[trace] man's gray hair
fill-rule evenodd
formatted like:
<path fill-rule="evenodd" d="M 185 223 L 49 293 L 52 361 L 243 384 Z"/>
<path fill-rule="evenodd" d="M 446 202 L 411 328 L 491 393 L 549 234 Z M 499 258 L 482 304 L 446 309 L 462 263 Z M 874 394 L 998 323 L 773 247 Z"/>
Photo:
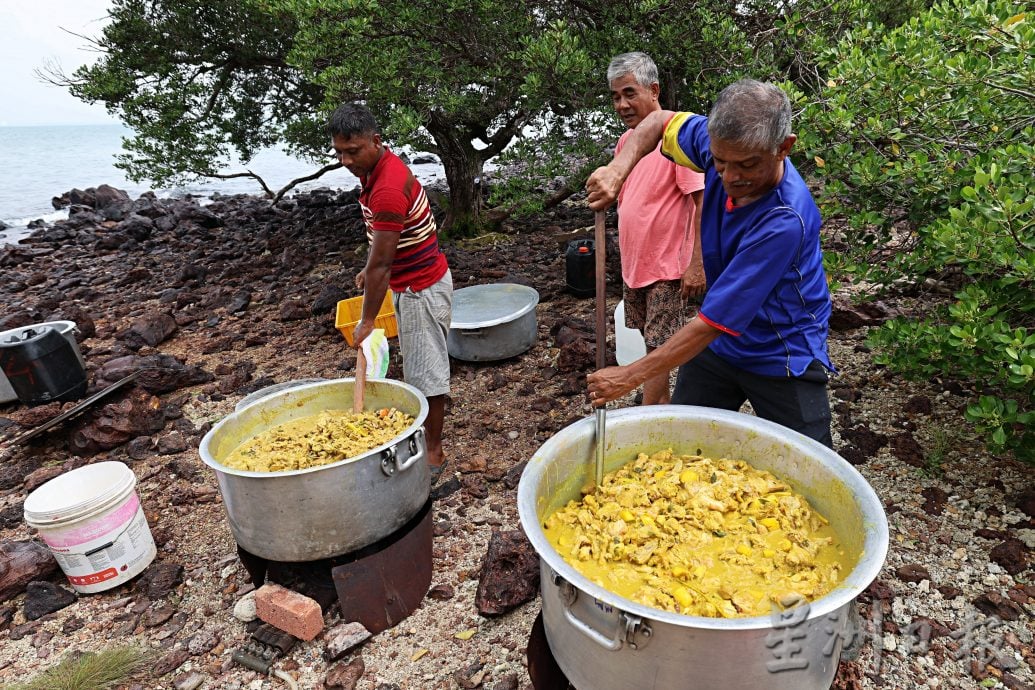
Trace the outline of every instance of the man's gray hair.
<path fill-rule="evenodd" d="M 778 86 L 749 79 L 742 79 L 728 86 L 720 92 L 709 114 L 707 127 L 710 136 L 754 150 L 766 150 L 774 154 L 784 140 L 791 134 L 791 105 L 788 97 Z"/>
<path fill-rule="evenodd" d="M 326 126 L 326 133 L 332 137 L 341 136 L 347 139 L 359 135 L 380 133 L 376 120 L 371 112 L 362 104 L 355 102 L 342 104 L 330 114 Z"/>
<path fill-rule="evenodd" d="M 632 75 L 638 84 L 649 88 L 651 84 L 659 82 L 658 69 L 653 60 L 646 54 L 642 52 L 629 52 L 617 56 L 612 59 L 608 67 L 606 76 L 609 85 L 614 80 L 627 74 Z"/>

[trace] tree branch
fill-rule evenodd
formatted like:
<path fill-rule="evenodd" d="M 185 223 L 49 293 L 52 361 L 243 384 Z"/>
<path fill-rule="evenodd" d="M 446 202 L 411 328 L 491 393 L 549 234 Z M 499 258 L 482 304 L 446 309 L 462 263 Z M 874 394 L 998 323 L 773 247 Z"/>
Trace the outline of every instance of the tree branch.
<path fill-rule="evenodd" d="M 260 185 L 268 198 L 273 197 L 274 194 L 263 179 L 258 175 L 249 171 L 229 174 L 209 173 L 204 176 L 220 179 L 230 179 L 246 177 L 256 180 Z"/>
<path fill-rule="evenodd" d="M 994 83 L 987 80 L 981 79 L 979 82 L 991 88 L 1021 96 L 1031 100 L 1035 100 L 1035 94 L 1030 92 Z"/>
<path fill-rule="evenodd" d="M 343 166 L 339 163 L 333 163 L 325 166 L 314 173 L 306 176 L 294 179 L 276 193 L 272 198 L 271 205 L 276 205 L 287 192 L 295 187 L 300 183 L 317 179 L 328 172 L 338 169 Z"/>

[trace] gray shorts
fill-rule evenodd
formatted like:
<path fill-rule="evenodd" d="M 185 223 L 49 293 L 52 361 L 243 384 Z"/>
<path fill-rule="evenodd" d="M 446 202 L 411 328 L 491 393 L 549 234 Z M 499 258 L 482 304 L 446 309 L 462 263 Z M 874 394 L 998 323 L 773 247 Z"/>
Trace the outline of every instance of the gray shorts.
<path fill-rule="evenodd" d="M 399 329 L 400 348 L 403 361 L 403 374 L 405 382 L 420 390 L 427 397 L 448 394 L 450 390 L 450 367 L 447 349 L 447 335 L 451 321 L 452 285 L 451 272 L 447 270 L 443 277 L 431 286 L 418 292 L 407 290 L 401 293 L 393 292 L 393 302 Z"/>

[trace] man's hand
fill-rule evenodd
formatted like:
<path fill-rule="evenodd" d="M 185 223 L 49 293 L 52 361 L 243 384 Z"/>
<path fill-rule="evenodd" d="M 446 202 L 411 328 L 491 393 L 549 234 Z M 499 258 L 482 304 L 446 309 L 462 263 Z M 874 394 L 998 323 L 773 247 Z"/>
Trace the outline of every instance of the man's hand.
<path fill-rule="evenodd" d="M 357 289 L 361 290 L 361 291 L 365 289 L 366 275 L 366 267 L 360 273 L 356 275 L 355 280 L 355 285 Z"/>
<path fill-rule="evenodd" d="M 363 341 L 371 334 L 374 329 L 374 322 L 370 321 L 361 320 L 357 324 L 354 330 L 353 339 L 354 348 L 359 349 Z"/>
<path fill-rule="evenodd" d="M 703 266 L 691 262 L 682 276 L 680 288 L 681 296 L 684 300 L 690 297 L 697 297 L 701 296 L 705 293 L 707 284 Z"/>
<path fill-rule="evenodd" d="M 601 211 L 606 209 L 614 203 L 616 199 L 624 181 L 624 177 L 609 165 L 596 169 L 587 180 L 586 187 L 588 194 L 587 198 L 590 208 L 595 211 Z"/>
<path fill-rule="evenodd" d="M 628 367 L 608 367 L 589 374 L 587 380 L 591 405 L 599 407 L 626 394 L 636 388 L 639 384 L 631 379 L 628 374 Z"/>

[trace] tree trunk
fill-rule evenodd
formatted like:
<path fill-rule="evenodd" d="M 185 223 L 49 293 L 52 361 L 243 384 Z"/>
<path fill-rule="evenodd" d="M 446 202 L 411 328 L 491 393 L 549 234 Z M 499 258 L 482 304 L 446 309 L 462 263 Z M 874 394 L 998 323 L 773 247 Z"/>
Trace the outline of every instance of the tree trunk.
<path fill-rule="evenodd" d="M 482 216 L 481 176 L 484 162 L 480 153 L 453 128 L 441 128 L 429 125 L 429 130 L 436 143 L 449 187 L 449 201 L 446 210 L 447 214 L 442 228 L 445 234 L 455 237 L 473 235 L 480 231 L 485 220 Z"/>

